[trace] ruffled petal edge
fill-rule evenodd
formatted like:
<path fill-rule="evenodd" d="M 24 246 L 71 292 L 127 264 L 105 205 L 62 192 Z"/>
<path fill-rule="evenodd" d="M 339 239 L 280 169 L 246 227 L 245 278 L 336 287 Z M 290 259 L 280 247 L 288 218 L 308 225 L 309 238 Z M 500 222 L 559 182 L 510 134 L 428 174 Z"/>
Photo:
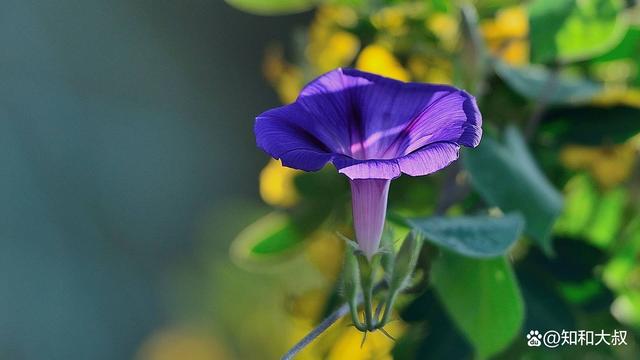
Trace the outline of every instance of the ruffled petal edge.
<path fill-rule="evenodd" d="M 347 176 L 352 180 L 359 179 L 393 179 L 398 177 L 403 173 L 410 176 L 421 176 L 428 175 L 444 168 L 459 158 L 459 153 L 460 145 L 448 142 L 440 142 L 427 145 L 422 148 L 402 157 L 396 159 L 380 160 L 359 160 L 347 157 L 343 155 L 334 154 L 332 162 L 339 172 Z"/>

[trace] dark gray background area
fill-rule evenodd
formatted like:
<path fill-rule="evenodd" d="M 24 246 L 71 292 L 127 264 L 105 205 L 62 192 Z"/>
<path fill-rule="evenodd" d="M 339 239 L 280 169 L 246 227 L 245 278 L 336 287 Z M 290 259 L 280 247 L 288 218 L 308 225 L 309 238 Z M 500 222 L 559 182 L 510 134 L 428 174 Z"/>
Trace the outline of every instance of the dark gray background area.
<path fill-rule="evenodd" d="M 195 222 L 205 213 L 235 198 L 257 198 L 257 174 L 267 158 L 255 146 L 252 130 L 253 116 L 279 102 L 262 77 L 260 64 L 266 45 L 272 41 L 288 42 L 293 28 L 304 25 L 309 16 L 261 17 L 241 13 L 219 0 L 141 1 L 119 0 L 0 0 L 0 359 L 129 359 L 147 334 L 164 320 L 166 313 L 159 290 L 170 265 L 188 256 L 194 241 Z"/>

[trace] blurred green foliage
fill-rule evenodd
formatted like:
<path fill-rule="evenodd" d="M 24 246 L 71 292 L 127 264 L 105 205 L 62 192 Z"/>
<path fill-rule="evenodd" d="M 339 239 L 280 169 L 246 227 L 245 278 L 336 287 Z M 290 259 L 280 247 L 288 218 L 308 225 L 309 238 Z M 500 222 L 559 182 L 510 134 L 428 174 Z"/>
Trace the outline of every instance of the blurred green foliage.
<path fill-rule="evenodd" d="M 608 0 L 563 0 L 446 2 L 433 0 L 411 1 L 253 1 L 227 0 L 231 4 L 255 14 L 286 14 L 316 7 L 309 28 L 294 35 L 287 46 L 266 49 L 264 74 L 284 102 L 292 101 L 303 84 L 333 67 L 350 66 L 406 81 L 449 83 L 467 89 L 477 97 L 483 117 L 485 134 L 479 148 L 463 151 L 461 162 L 439 174 L 423 178 L 398 179 L 391 187 L 388 226 L 390 235 L 399 239 L 411 229 L 422 232 L 427 241 L 418 264 L 419 276 L 410 292 L 401 299 L 399 312 L 403 325 L 398 343 L 375 348 L 374 356 L 399 359 L 484 358 L 638 358 L 640 317 L 640 228 L 638 220 L 640 203 L 640 170 L 637 162 L 640 139 L 640 6 L 636 1 Z M 309 256 L 336 231 L 351 236 L 347 182 L 329 168 L 317 174 L 285 173 L 261 178 L 264 200 L 279 209 L 271 231 L 242 232 L 234 245 L 238 265 L 255 269 L 250 263 L 269 257 L 278 261 L 261 262 L 260 271 Z M 526 334 L 531 330 L 628 330 L 627 346 L 562 347 L 544 352 L 526 345 Z M 373 348 L 342 347 L 352 340 L 347 333 L 335 330 L 302 356 L 333 359 L 338 348 L 343 359 L 370 358 Z M 340 251 L 317 257 L 333 266 L 329 282 L 314 289 L 313 296 L 325 306 L 307 318 L 312 325 L 337 304 L 336 295 Z M 273 221 L 271 214 L 258 223 Z M 279 196 L 288 191 L 295 196 Z"/>

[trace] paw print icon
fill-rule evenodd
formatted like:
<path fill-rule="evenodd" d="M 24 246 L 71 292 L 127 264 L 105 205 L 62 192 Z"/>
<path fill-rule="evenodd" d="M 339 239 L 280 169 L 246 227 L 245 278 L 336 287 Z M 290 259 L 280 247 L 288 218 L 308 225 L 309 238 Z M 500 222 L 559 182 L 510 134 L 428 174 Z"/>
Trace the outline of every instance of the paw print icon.
<path fill-rule="evenodd" d="M 542 336 L 538 330 L 532 330 L 526 335 L 527 341 L 527 345 L 530 347 L 537 347 L 541 346 L 541 342 Z"/>

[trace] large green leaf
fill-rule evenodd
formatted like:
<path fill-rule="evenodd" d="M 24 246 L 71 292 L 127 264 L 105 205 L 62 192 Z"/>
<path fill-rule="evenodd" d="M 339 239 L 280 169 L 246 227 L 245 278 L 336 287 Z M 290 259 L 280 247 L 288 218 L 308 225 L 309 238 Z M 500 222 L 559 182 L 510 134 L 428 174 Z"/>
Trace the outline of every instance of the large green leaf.
<path fill-rule="evenodd" d="M 310 9 L 320 1 L 317 0 L 224 0 L 229 4 L 241 10 L 251 13 L 261 15 L 278 15 L 295 13 L 305 11 Z"/>
<path fill-rule="evenodd" d="M 623 6 L 623 0 L 535 0 L 529 5 L 530 21 L 530 35 L 532 51 L 532 58 L 534 62 L 546 63 L 554 60 L 569 61 L 581 60 L 604 53 L 616 45 L 623 37 L 627 24 L 621 13 Z"/>
<path fill-rule="evenodd" d="M 503 211 L 510 212 L 514 211 L 519 212 L 523 215 L 526 221 L 525 233 L 529 234 L 546 252 L 551 253 L 550 232 L 552 227 L 562 208 L 562 197 L 540 170 L 517 129 L 511 127 L 506 131 L 504 145 L 489 136 L 485 136 L 480 146 L 476 150 L 466 152 L 464 158 L 464 166 L 470 172 L 472 185 L 485 200 L 491 205 L 500 207 Z"/>
<path fill-rule="evenodd" d="M 495 61 L 494 68 L 496 72 L 512 89 L 525 98 L 535 100 L 541 98 L 543 94 L 548 103 L 552 104 L 556 104 L 588 101 L 602 90 L 602 85 L 584 78 L 572 77 L 562 74 L 553 75 L 551 71 L 544 67 L 539 65 L 535 65 L 517 68 L 510 66 L 500 61 Z"/>
<path fill-rule="evenodd" d="M 443 252 L 439 258 L 435 261 L 432 270 L 432 275 L 434 286 L 446 309 L 455 322 L 473 345 L 479 358 L 486 358 L 497 353 L 507 347 L 519 332 L 524 319 L 524 304 L 513 272 L 506 260 L 502 257 L 482 260 L 463 257 L 449 252 Z"/>
<path fill-rule="evenodd" d="M 452 251 L 464 256 L 476 257 L 480 258 L 498 256 L 504 254 L 507 250 L 519 237 L 524 227 L 524 219 L 518 214 L 511 214 L 500 218 L 485 216 L 466 216 L 449 218 L 445 217 L 437 217 L 410 219 L 406 220 L 412 227 L 423 233 L 426 239 L 436 245 Z"/>

